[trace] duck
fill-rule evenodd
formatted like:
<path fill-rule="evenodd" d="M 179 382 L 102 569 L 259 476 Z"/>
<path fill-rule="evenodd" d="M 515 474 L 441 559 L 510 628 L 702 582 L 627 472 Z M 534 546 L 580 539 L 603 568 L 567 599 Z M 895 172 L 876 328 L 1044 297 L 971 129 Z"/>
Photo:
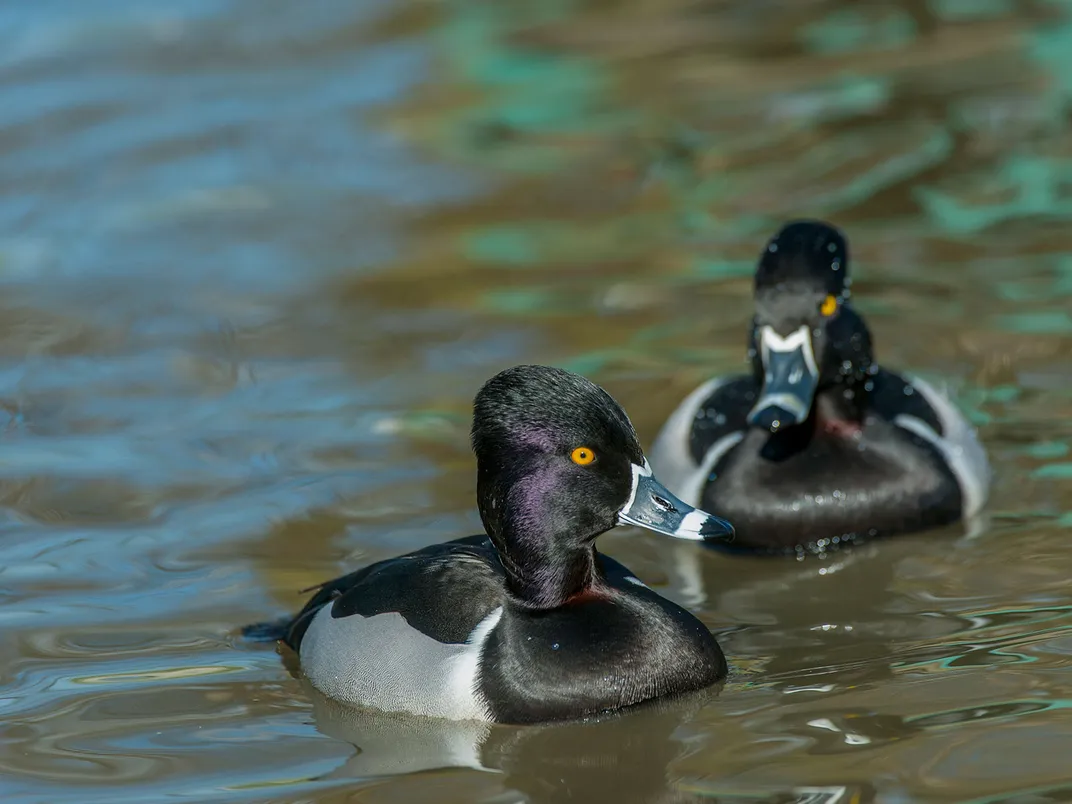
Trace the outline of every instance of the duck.
<path fill-rule="evenodd" d="M 763 247 L 754 275 L 754 310 L 749 336 L 750 373 L 715 377 L 690 392 L 664 423 L 650 448 L 651 463 L 670 489 L 688 504 L 719 513 L 734 523 L 737 538 L 723 549 L 730 552 L 807 554 L 822 553 L 869 538 L 920 531 L 974 518 L 987 501 L 991 469 L 975 430 L 945 395 L 924 380 L 883 368 L 875 361 L 870 330 L 851 302 L 848 241 L 838 228 L 821 220 L 797 220 L 786 223 Z"/>
<path fill-rule="evenodd" d="M 295 652 L 304 678 L 327 697 L 350 706 L 456 720 L 520 724 L 579 719 L 714 685 L 727 677 L 727 661 L 711 632 L 691 612 L 656 593 L 620 563 L 596 550 L 595 539 L 617 525 L 632 525 L 691 542 L 733 538 L 731 523 L 680 501 L 655 478 L 627 414 L 605 390 L 577 374 L 546 366 L 522 365 L 499 372 L 481 387 L 473 403 L 471 443 L 476 459 L 476 499 L 484 533 L 434 545 L 366 566 L 322 585 L 295 616 L 282 624 L 278 637 Z"/>

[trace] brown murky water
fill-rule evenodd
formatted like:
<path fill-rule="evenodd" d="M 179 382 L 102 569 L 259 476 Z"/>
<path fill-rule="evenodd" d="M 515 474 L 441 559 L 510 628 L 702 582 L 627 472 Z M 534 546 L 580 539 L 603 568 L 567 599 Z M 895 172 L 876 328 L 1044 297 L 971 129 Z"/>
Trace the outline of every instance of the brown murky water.
<path fill-rule="evenodd" d="M 1072 800 L 1072 418 L 1072 4 L 1066 1 L 948 0 L 890 3 L 643 0 L 321 0 L 305 4 L 275 0 L 54 0 L 0 5 L 0 792 L 3 802 L 307 801 L 311 802 L 804 801 L 819 803 Z M 687 389 L 742 362 L 752 258 L 783 218 L 822 215 L 846 227 L 854 245 L 857 304 L 869 318 L 883 362 L 944 381 L 979 427 L 997 473 L 986 527 L 899 538 L 809 562 L 719 557 L 622 529 L 600 545 L 714 628 L 733 666 L 725 689 L 599 722 L 529 729 L 485 728 L 353 715 L 313 696 L 270 648 L 237 638 L 236 627 L 298 607 L 298 589 L 362 563 L 476 530 L 467 410 L 478 383 L 509 363 L 552 362 L 589 374 L 622 400 L 646 442 Z"/>

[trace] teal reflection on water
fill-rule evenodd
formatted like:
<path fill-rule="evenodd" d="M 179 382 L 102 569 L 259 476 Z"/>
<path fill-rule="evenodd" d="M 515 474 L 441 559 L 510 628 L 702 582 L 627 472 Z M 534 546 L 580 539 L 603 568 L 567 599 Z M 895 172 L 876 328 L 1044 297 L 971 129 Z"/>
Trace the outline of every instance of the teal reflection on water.
<path fill-rule="evenodd" d="M 879 10 L 868 14 L 858 8 L 836 10 L 819 21 L 803 26 L 800 37 L 810 51 L 817 54 L 836 54 L 856 52 L 865 49 L 897 49 L 913 41 L 918 34 L 918 27 L 914 18 L 905 11 L 896 8 Z"/>
<path fill-rule="evenodd" d="M 1065 218 L 1072 217 L 1072 199 L 1067 196 L 1065 189 L 1072 180 L 1072 160 L 1016 154 L 1001 162 L 985 181 L 985 185 L 972 188 L 1007 200 L 998 200 L 992 203 L 983 203 L 961 197 L 954 192 L 945 192 L 934 188 L 920 187 L 916 190 L 917 197 L 926 211 L 935 218 L 937 223 L 948 231 L 964 234 L 975 233 L 1005 220 L 1033 216 L 1040 216 Z M 1067 44 L 1072 48 L 1072 36 Z"/>
<path fill-rule="evenodd" d="M 951 21 L 963 21 L 1001 18 L 1011 15 L 1015 10 L 1015 4 L 1010 0 L 930 0 L 928 4 L 929 9 L 940 19 Z"/>

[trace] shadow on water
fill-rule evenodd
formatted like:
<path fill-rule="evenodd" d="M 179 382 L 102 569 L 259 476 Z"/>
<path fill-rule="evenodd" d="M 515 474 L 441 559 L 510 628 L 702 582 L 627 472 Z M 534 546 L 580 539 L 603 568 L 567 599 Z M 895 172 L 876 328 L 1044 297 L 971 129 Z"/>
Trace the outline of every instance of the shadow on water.
<path fill-rule="evenodd" d="M 1065 0 L 908 0 L 888 4 L 560 0 L 546 2 L 195 0 L 54 1 L 0 9 L 0 793 L 5 802 L 308 801 L 690 801 L 939 802 L 1069 799 L 1072 528 L 1072 153 L 1067 132 L 1072 99 L 1072 6 Z M 857 306 L 869 320 L 880 362 L 941 382 L 979 428 L 996 474 L 986 525 L 879 541 L 805 562 L 719 555 L 619 529 L 599 545 L 716 630 L 733 670 L 722 692 L 591 723 L 532 729 L 473 729 L 338 712 L 286 673 L 277 653 L 234 637 L 236 627 L 299 608 L 302 588 L 364 563 L 478 530 L 467 431 L 471 395 L 491 373 L 516 362 L 552 362 L 593 376 L 624 404 L 646 444 L 679 400 L 706 377 L 742 367 L 755 253 L 784 218 L 826 216 L 850 234 Z"/>

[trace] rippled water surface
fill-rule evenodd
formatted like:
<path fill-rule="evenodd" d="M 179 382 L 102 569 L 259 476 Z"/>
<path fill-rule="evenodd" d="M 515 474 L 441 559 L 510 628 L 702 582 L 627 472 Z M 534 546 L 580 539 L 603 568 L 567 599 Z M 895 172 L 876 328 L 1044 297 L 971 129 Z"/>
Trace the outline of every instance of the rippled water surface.
<path fill-rule="evenodd" d="M 178 0 L 42 0 L 0 4 L 0 791 L 5 802 L 307 801 L 311 802 L 798 801 L 1066 801 L 1072 798 L 1072 201 L 1072 2 L 1053 0 L 939 0 L 892 3 L 645 0 Z M 622 400 L 647 444 L 678 399 L 705 377 L 742 366 L 753 257 L 782 219 L 799 215 L 827 216 L 847 229 L 853 246 L 857 305 L 869 317 L 881 361 L 943 382 L 978 426 L 996 468 L 986 526 L 899 538 L 804 562 L 702 554 L 632 530 L 612 533 L 600 545 L 715 629 L 733 667 L 725 689 L 599 722 L 531 729 L 489 729 L 355 715 L 314 697 L 271 647 L 241 640 L 236 627 L 297 608 L 300 589 L 352 566 L 477 530 L 467 432 L 470 399 L 481 380 L 512 362 L 550 362 L 587 373 Z"/>

